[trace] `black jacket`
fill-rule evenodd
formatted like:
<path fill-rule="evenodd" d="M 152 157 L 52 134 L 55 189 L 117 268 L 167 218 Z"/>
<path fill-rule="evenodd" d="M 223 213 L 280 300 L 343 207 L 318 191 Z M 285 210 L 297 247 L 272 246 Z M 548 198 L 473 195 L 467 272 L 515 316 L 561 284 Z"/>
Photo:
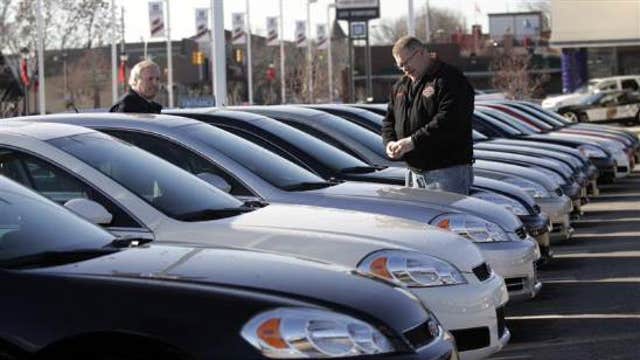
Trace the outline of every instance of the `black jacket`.
<path fill-rule="evenodd" d="M 161 113 L 162 105 L 159 104 L 153 101 L 148 101 L 133 90 L 129 90 L 121 99 L 110 108 L 110 112 L 142 113 Z"/>
<path fill-rule="evenodd" d="M 415 148 L 403 156 L 410 168 L 417 171 L 430 170 L 465 164 L 471 164 L 473 160 L 472 117 L 474 106 L 474 89 L 461 72 L 455 68 L 438 60 L 434 61 L 414 87 L 409 77 L 404 76 L 394 85 L 389 102 L 387 114 L 383 122 L 382 135 L 385 148 L 388 142 L 411 136 Z"/>

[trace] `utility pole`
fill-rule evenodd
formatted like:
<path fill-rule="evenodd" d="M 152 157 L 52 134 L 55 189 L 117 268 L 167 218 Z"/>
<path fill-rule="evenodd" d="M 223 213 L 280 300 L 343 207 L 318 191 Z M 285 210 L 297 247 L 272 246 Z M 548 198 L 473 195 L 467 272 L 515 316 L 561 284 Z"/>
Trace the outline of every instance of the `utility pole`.
<path fill-rule="evenodd" d="M 38 71 L 39 91 L 38 95 L 39 99 L 39 110 L 41 115 L 46 115 L 45 83 L 44 60 L 44 30 L 43 11 L 42 0 L 37 0 L 37 24 L 38 44 L 37 42 L 38 50 Z"/>
<path fill-rule="evenodd" d="M 407 20 L 408 30 L 408 35 L 411 36 L 415 36 L 415 24 L 414 9 L 414 5 L 413 0 L 408 0 L 408 16 Z"/>
<path fill-rule="evenodd" d="M 111 59 L 112 81 L 112 103 L 116 103 L 118 99 L 118 94 L 117 79 L 118 75 L 117 68 L 117 41 L 116 37 L 117 33 L 116 14 L 116 9 L 115 0 L 111 0 Z"/>
<path fill-rule="evenodd" d="M 172 54 L 171 35 L 170 12 L 170 0 L 166 0 L 167 36 L 167 56 L 168 78 L 168 84 L 169 108 L 174 108 L 173 78 L 173 71 Z"/>
<path fill-rule="evenodd" d="M 212 43 L 211 56 L 213 64 L 212 68 L 213 72 L 213 87 L 215 94 L 215 103 L 216 107 L 225 107 L 227 103 L 226 60 L 226 54 L 224 24 L 223 0 L 211 0 L 211 6 L 212 14 L 211 19 Z M 217 53 L 221 55 L 216 56 Z"/>
<path fill-rule="evenodd" d="M 286 91 L 285 70 L 284 45 L 284 36 L 283 27 L 284 29 L 283 22 L 284 18 L 283 17 L 283 0 L 279 0 L 279 9 L 280 13 L 279 18 L 280 47 L 280 73 L 281 79 L 281 103 L 284 104 L 286 103 Z"/>
<path fill-rule="evenodd" d="M 335 4 L 333 3 L 327 5 L 327 22 L 328 44 L 328 71 L 329 93 L 329 102 L 333 102 L 333 96 L 334 92 L 333 83 L 333 71 L 332 48 L 332 36 L 333 32 L 330 13 L 330 8 L 335 8 Z"/>
<path fill-rule="evenodd" d="M 310 22 L 311 18 L 310 13 L 310 8 L 311 4 L 317 0 L 307 0 L 306 8 L 307 14 L 306 27 L 307 55 L 307 70 L 308 84 L 309 102 L 314 104 L 313 83 L 313 71 L 312 66 L 313 62 L 312 57 L 311 31 L 311 26 Z"/>
<path fill-rule="evenodd" d="M 246 0 L 246 25 L 247 47 L 247 64 L 248 86 L 248 99 L 249 105 L 253 105 L 253 80 L 252 71 L 253 73 L 252 64 L 252 42 L 251 35 L 250 8 L 250 0 Z"/>

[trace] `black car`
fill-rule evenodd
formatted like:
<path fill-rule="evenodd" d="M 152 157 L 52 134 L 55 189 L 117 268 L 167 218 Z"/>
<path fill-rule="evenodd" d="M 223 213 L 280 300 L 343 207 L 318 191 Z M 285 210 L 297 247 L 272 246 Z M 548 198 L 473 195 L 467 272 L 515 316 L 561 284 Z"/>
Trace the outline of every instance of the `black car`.
<path fill-rule="evenodd" d="M 142 359 L 146 360 L 227 359 L 305 358 L 412 359 L 458 359 L 450 335 L 442 330 L 436 319 L 405 291 L 378 280 L 363 277 L 346 268 L 302 259 L 252 251 L 171 244 L 155 245 L 147 239 L 118 238 L 73 214 L 64 208 L 5 178 L 0 176 L 0 278 L 4 291 L 0 299 L 2 318 L 0 325 L 0 359 Z"/>
<path fill-rule="evenodd" d="M 559 107 L 557 112 L 573 122 L 597 122 L 618 121 L 628 123 L 640 124 L 640 97 L 637 93 L 633 93 L 628 91 L 603 91 L 582 97 L 577 103 Z"/>

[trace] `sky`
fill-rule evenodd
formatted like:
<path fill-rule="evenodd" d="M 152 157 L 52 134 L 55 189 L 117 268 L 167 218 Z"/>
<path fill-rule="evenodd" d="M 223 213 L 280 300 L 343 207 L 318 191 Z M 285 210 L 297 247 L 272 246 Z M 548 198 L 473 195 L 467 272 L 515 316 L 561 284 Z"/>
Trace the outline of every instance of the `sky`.
<path fill-rule="evenodd" d="M 480 23 L 484 31 L 488 31 L 488 14 L 522 10 L 525 4 L 540 1 L 538 0 L 413 0 L 416 14 L 428 3 L 430 7 L 446 8 L 459 11 L 465 18 L 468 27 L 475 23 Z M 195 8 L 209 8 L 211 0 L 169 0 L 170 4 L 171 38 L 175 40 L 195 35 Z M 164 39 L 153 39 L 149 38 L 148 0 L 116 0 L 116 6 L 124 6 L 125 12 L 125 33 L 127 42 L 140 42 L 144 38 L 148 41 L 160 41 Z M 248 0 L 250 8 L 251 29 L 253 33 L 264 35 L 266 26 L 266 16 L 279 16 L 279 0 Z M 284 26 L 285 39 L 291 40 L 294 36 L 295 20 L 306 20 L 306 6 L 307 0 L 283 0 Z M 408 0 L 380 0 L 380 12 L 381 18 L 395 19 L 408 16 Z M 327 24 L 327 5 L 334 0 L 318 0 L 311 4 L 311 36 L 315 37 L 316 24 Z M 245 13 L 247 0 L 226 0 L 223 4 L 225 19 L 225 29 L 231 29 L 231 14 L 238 12 Z M 370 25 L 376 24 L 377 20 L 373 20 Z M 331 9 L 331 19 L 335 11 Z"/>

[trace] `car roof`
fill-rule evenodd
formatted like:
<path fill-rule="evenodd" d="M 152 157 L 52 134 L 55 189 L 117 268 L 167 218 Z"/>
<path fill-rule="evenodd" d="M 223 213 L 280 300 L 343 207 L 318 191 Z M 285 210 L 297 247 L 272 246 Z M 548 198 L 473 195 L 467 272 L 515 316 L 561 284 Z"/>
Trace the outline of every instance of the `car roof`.
<path fill-rule="evenodd" d="M 93 130 L 79 126 L 63 124 L 27 121 L 28 118 L 21 118 L 20 121 L 4 121 L 0 127 L 0 134 L 9 134 L 26 136 L 40 140 L 45 141 L 57 138 L 70 136 L 93 132 Z"/>
<path fill-rule="evenodd" d="M 70 123 L 80 124 L 85 121 L 92 121 L 99 122 L 103 124 L 114 123 L 132 122 L 148 124 L 149 126 L 160 127 L 177 127 L 197 123 L 197 121 L 189 118 L 179 116 L 152 114 L 115 113 L 63 113 L 61 114 L 56 114 L 40 116 L 32 116 L 21 118 L 15 118 L 35 122 L 46 123 L 48 120 L 56 122 L 58 121 Z"/>
<path fill-rule="evenodd" d="M 640 75 L 623 75 L 621 76 L 615 76 L 607 77 L 595 78 L 588 80 L 591 81 L 595 81 L 600 82 L 610 80 L 618 80 L 631 79 L 640 78 Z"/>

